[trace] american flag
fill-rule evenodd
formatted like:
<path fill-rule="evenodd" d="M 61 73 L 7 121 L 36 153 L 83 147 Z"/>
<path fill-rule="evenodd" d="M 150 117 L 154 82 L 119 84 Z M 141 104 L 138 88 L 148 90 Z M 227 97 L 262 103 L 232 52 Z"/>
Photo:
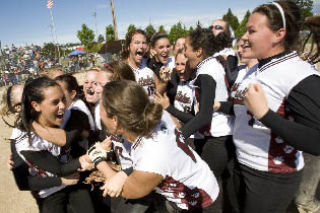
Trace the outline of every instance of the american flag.
<path fill-rule="evenodd" d="M 47 5 L 46 5 L 48 9 L 52 8 L 53 6 L 53 0 L 48 0 L 47 3 Z"/>

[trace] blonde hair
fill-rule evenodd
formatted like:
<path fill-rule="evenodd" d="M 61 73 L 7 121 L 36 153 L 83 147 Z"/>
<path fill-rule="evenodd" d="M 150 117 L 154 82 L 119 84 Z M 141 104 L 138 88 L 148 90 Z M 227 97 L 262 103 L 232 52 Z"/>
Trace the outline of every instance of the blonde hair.
<path fill-rule="evenodd" d="M 16 97 L 16 92 L 18 88 L 18 86 L 23 86 L 21 85 L 13 85 L 6 88 L 0 91 L 2 92 L 1 97 L 0 113 L 1 117 L 5 124 L 12 128 L 16 126 L 17 123 L 20 118 L 20 112 L 15 109 L 15 106 L 12 105 Z M 15 116 L 13 125 L 8 122 L 9 115 L 10 116 L 13 115 Z"/>

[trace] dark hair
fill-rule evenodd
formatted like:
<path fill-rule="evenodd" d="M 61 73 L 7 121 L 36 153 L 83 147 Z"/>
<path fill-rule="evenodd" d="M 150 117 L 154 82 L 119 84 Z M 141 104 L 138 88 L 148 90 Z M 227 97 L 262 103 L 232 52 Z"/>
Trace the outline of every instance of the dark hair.
<path fill-rule="evenodd" d="M 170 43 L 170 40 L 167 34 L 162 32 L 158 32 L 156 33 L 155 33 L 151 36 L 150 41 L 151 48 L 152 47 L 154 47 L 157 41 L 163 38 L 165 38 L 169 40 Z"/>
<path fill-rule="evenodd" d="M 231 30 L 230 32 L 231 27 L 228 22 L 222 19 L 218 19 L 214 21 L 220 21 L 225 23 L 225 29 L 216 35 L 216 37 L 219 42 L 224 47 L 222 48 L 232 47 L 233 38 L 231 36 Z M 212 30 L 213 25 L 212 27 L 211 25 L 210 30 Z"/>
<path fill-rule="evenodd" d="M 206 58 L 213 55 L 215 53 L 220 51 L 224 48 L 222 45 L 216 38 L 213 34 L 211 30 L 206 28 L 196 28 L 194 31 L 189 34 L 188 38 L 190 39 L 190 43 L 193 48 L 193 50 L 197 50 L 200 48 L 202 48 L 204 58 Z"/>
<path fill-rule="evenodd" d="M 155 127 L 159 124 L 161 119 L 162 113 L 162 106 L 156 103 L 150 101 L 144 89 L 135 82 L 133 81 L 122 80 L 120 81 L 116 81 L 110 82 L 104 86 L 103 94 L 102 99 L 103 107 L 105 108 L 108 117 L 117 116 L 120 126 L 140 136 L 150 136 Z"/>
<path fill-rule="evenodd" d="M 31 134 L 30 136 L 31 127 L 30 129 L 31 122 L 36 120 L 38 118 L 39 114 L 39 113 L 35 111 L 31 104 L 33 100 L 34 101 L 38 103 L 42 102 L 44 98 L 43 95 L 43 89 L 56 86 L 60 87 L 57 82 L 54 81 L 54 80 L 47 77 L 41 77 L 36 79 L 35 79 L 25 84 L 25 85 L 22 97 L 21 123 L 19 126 L 21 129 L 27 131 L 27 135 L 29 136 L 29 140 L 31 140 Z"/>
<path fill-rule="evenodd" d="M 111 78 L 111 81 L 122 80 L 128 80 L 135 81 L 135 76 L 133 71 L 129 65 L 126 62 L 122 61 L 114 61 L 109 64 L 113 69 L 113 74 Z"/>
<path fill-rule="evenodd" d="M 302 27 L 303 23 L 303 17 L 299 8 L 293 1 L 285 0 L 278 1 L 274 1 L 281 5 L 285 15 L 286 25 L 286 34 L 283 43 L 285 50 L 289 51 L 298 49 L 299 39 L 299 33 Z M 284 25 L 281 14 L 278 8 L 273 4 L 262 4 L 255 9 L 252 13 L 260 13 L 266 16 L 268 20 L 269 24 L 269 28 L 274 32 L 278 31 L 279 29 L 283 28 Z"/>
<path fill-rule="evenodd" d="M 68 92 L 72 92 L 72 90 L 76 90 L 77 91 L 79 87 L 78 83 L 75 77 L 69 74 L 63 74 L 65 75 L 58 76 L 54 79 L 57 81 L 65 82 L 67 84 L 67 88 Z"/>
<path fill-rule="evenodd" d="M 216 35 L 216 39 L 218 43 L 219 42 L 223 48 L 227 48 L 232 47 L 233 38 L 232 38 L 229 30 L 229 26 L 228 29 L 226 31 L 220 32 L 220 33 Z"/>
<path fill-rule="evenodd" d="M 137 34 L 141 34 L 145 36 L 147 40 L 147 36 L 145 32 L 146 31 L 144 31 L 140 29 L 136 29 L 131 31 L 130 31 L 127 36 L 125 42 L 125 46 L 121 54 L 121 58 L 124 60 L 128 58 L 129 56 L 129 48 L 133 38 L 133 36 Z"/>
<path fill-rule="evenodd" d="M 6 93 L 6 101 L 8 108 L 9 112 L 14 113 L 14 109 L 11 102 L 11 91 L 13 86 L 9 86 Z"/>
<path fill-rule="evenodd" d="M 65 82 L 67 87 L 68 88 L 66 88 L 69 93 L 70 93 L 74 90 L 75 90 L 77 94 L 76 97 L 77 99 L 80 92 L 78 91 L 80 91 L 78 83 L 76 78 L 73 76 L 69 74 L 63 74 L 65 75 L 58 76 L 54 79 L 57 81 Z"/>

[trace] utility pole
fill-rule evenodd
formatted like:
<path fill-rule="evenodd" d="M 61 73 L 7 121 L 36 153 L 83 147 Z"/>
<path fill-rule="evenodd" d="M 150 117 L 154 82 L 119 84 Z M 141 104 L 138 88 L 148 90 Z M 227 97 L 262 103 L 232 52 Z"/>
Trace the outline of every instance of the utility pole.
<path fill-rule="evenodd" d="M 96 30 L 95 28 L 96 32 L 96 34 L 95 32 L 96 36 L 96 40 L 98 41 L 98 34 L 97 21 L 96 16 L 97 18 L 96 8 L 95 11 L 93 14 L 93 15 L 95 19 L 95 26 Z"/>
<path fill-rule="evenodd" d="M 112 12 L 113 23 L 114 33 L 115 40 L 118 40 L 117 27 L 115 13 L 114 4 L 113 0 L 110 0 Z"/>

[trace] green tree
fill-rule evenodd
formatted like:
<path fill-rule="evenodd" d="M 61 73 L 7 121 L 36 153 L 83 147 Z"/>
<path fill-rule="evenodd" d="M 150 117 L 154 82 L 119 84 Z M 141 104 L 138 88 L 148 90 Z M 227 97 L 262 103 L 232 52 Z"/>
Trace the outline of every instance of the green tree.
<path fill-rule="evenodd" d="M 195 29 L 191 26 L 190 25 L 188 32 L 188 33 L 192 33 L 194 30 Z"/>
<path fill-rule="evenodd" d="M 202 28 L 202 25 L 199 20 L 198 20 L 196 24 L 196 29 L 201 28 Z"/>
<path fill-rule="evenodd" d="M 174 43 L 179 37 L 183 37 L 187 35 L 188 35 L 188 31 L 186 30 L 185 26 L 182 26 L 182 24 L 179 20 L 179 22 L 171 27 L 168 37 L 169 37 L 171 43 Z"/>
<path fill-rule="evenodd" d="M 57 54 L 58 50 L 57 51 L 57 47 L 54 43 L 50 42 L 51 43 L 44 43 L 44 45 L 41 51 L 43 55 L 49 58 L 55 58 Z"/>
<path fill-rule="evenodd" d="M 148 41 L 151 37 L 156 31 L 152 24 L 150 23 L 145 29 L 146 34 L 147 36 Z"/>
<path fill-rule="evenodd" d="M 103 43 L 104 42 L 104 38 L 103 35 L 100 34 L 98 37 L 98 43 Z"/>
<path fill-rule="evenodd" d="M 159 32 L 161 32 L 167 34 L 167 33 L 163 25 L 160 25 L 158 31 Z"/>
<path fill-rule="evenodd" d="M 78 38 L 81 42 L 81 44 L 83 44 L 86 49 L 90 49 L 93 45 L 94 37 L 94 32 L 84 24 L 82 24 L 82 29 L 77 32 L 77 36 Z"/>
<path fill-rule="evenodd" d="M 239 24 L 238 18 L 233 14 L 230 8 L 229 7 L 227 14 L 223 15 L 223 20 L 229 23 L 229 25 L 233 28 L 231 29 L 236 30 L 238 28 Z"/>
<path fill-rule="evenodd" d="M 237 29 L 235 30 L 235 34 L 236 38 L 240 38 L 246 31 L 246 25 L 251 14 L 249 10 L 248 10 L 245 15 L 243 19 Z"/>
<path fill-rule="evenodd" d="M 91 48 L 86 51 L 90 52 L 98 52 L 102 46 L 104 44 L 94 43 L 93 44 Z"/>
<path fill-rule="evenodd" d="M 114 34 L 114 30 L 113 25 L 109 24 L 106 28 L 106 42 L 115 40 Z"/>
<path fill-rule="evenodd" d="M 313 15 L 312 11 L 313 7 L 313 0 L 294 0 L 294 1 L 297 5 L 298 6 L 301 8 L 302 12 L 302 13 L 305 18 Z"/>
<path fill-rule="evenodd" d="M 136 30 L 136 29 L 135 25 L 131 24 L 128 26 L 128 27 L 126 35 L 126 40 L 127 38 L 129 33 L 132 31 Z"/>

